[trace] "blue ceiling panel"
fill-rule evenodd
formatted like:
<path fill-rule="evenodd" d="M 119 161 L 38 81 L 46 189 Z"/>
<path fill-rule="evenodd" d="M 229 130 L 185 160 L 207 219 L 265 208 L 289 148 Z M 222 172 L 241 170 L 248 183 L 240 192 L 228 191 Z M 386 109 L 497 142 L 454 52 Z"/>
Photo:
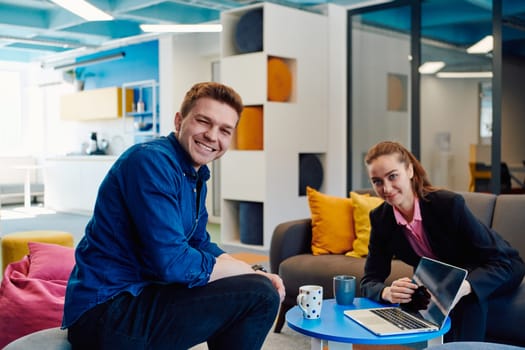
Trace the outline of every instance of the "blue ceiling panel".
<path fill-rule="evenodd" d="M 101 51 L 115 42 L 121 43 L 127 40 L 132 43 L 151 39 L 153 35 L 144 33 L 140 30 L 140 24 L 185 24 L 218 23 L 221 11 L 228 10 L 263 2 L 259 0 L 88 0 L 93 4 L 113 16 L 115 20 L 98 22 L 89 22 L 55 4 L 49 0 L 0 0 L 0 57 L 5 58 L 11 57 L 22 60 L 47 60 L 58 51 L 72 50 L 84 47 L 91 51 L 96 50 Z M 492 0 L 421 0 L 422 8 L 422 37 L 450 47 L 463 48 L 472 44 L 492 31 Z M 520 54 L 525 42 L 525 0 L 503 0 L 504 48 Z M 363 23 L 393 31 L 408 33 L 411 27 L 408 5 L 400 8 L 386 10 L 360 15 Z M 269 0 L 269 2 L 319 13 L 325 4 L 336 4 L 342 6 L 352 6 L 379 3 L 368 0 Z M 75 56 L 77 51 L 71 51 L 71 56 Z M 26 55 L 20 54 L 24 50 L 28 50 Z"/>

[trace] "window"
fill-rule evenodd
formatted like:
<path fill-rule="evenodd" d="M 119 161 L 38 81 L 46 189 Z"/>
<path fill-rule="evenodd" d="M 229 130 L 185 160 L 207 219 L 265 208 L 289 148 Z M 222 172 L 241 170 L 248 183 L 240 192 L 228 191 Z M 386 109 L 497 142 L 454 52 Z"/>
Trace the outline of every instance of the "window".
<path fill-rule="evenodd" d="M 22 116 L 21 93 L 21 76 L 20 72 L 0 70 L 0 154 L 5 155 L 12 155 L 20 152 L 23 143 L 22 132 Z"/>
<path fill-rule="evenodd" d="M 480 140 L 482 144 L 490 144 L 492 137 L 492 86 L 491 82 L 481 82 L 480 85 Z"/>

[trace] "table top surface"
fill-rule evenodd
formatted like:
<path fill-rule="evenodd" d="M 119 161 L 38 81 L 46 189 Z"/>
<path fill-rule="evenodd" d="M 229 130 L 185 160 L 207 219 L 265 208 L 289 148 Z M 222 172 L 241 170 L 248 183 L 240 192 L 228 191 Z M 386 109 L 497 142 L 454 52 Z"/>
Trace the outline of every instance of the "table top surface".
<path fill-rule="evenodd" d="M 300 308 L 296 306 L 289 310 L 286 314 L 287 325 L 292 329 L 298 332 L 308 336 L 324 340 L 358 344 L 402 344 L 419 342 L 428 340 L 445 334 L 450 328 L 450 319 L 448 319 L 443 327 L 438 331 L 388 336 L 378 336 L 363 327 L 348 317 L 343 314 L 344 310 L 351 309 L 358 309 L 380 307 L 386 306 L 365 298 L 355 298 L 352 305 L 342 306 L 337 304 L 334 299 L 324 299 L 320 319 L 305 319 Z"/>

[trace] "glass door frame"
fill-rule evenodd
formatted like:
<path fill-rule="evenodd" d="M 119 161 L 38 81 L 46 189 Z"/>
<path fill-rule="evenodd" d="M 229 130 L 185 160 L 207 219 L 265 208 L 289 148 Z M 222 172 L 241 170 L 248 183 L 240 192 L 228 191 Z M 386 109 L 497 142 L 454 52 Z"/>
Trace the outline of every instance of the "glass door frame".
<path fill-rule="evenodd" d="M 357 15 L 404 6 L 411 6 L 411 34 L 410 44 L 411 64 L 410 73 L 411 71 L 410 84 L 411 88 L 410 125 L 411 150 L 418 158 L 420 153 L 420 79 L 418 69 L 421 60 L 420 37 L 420 27 L 421 19 L 420 10 L 421 6 L 419 0 L 399 0 L 367 7 L 350 10 L 347 13 L 347 112 L 346 135 L 346 179 L 347 193 L 353 189 L 352 182 L 352 123 L 353 119 L 352 110 L 353 101 L 352 76 L 352 16 Z"/>
<path fill-rule="evenodd" d="M 346 143 L 346 182 L 347 192 L 352 191 L 352 123 L 353 119 L 352 110 L 352 97 L 353 92 L 352 85 L 352 16 L 404 6 L 410 6 L 411 12 L 411 29 L 410 34 L 411 70 L 411 87 L 409 92 L 411 96 L 410 125 L 411 144 L 410 149 L 415 156 L 420 160 L 421 146 L 421 111 L 420 100 L 421 96 L 420 85 L 420 75 L 418 68 L 421 63 L 421 0 L 395 0 L 390 2 L 349 10 L 347 14 L 347 94 Z M 493 76 L 492 81 L 492 103 L 493 125 L 491 155 L 491 193 L 499 194 L 500 190 L 501 168 L 501 121 L 502 99 L 502 0 L 492 0 L 492 27 L 494 42 L 492 65 Z"/>

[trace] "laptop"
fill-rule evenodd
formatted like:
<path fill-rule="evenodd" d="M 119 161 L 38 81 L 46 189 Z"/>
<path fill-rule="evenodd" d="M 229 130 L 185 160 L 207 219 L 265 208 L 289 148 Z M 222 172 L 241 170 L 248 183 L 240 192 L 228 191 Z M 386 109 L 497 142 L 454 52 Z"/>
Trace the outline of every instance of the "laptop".
<path fill-rule="evenodd" d="M 467 275 L 467 270 L 432 259 L 423 256 L 413 276 L 413 282 L 428 293 L 425 301 L 417 307 L 406 305 L 378 308 L 345 310 L 344 314 L 376 335 L 393 335 L 435 331 L 441 329 L 445 322 L 459 293 L 460 287 Z"/>

